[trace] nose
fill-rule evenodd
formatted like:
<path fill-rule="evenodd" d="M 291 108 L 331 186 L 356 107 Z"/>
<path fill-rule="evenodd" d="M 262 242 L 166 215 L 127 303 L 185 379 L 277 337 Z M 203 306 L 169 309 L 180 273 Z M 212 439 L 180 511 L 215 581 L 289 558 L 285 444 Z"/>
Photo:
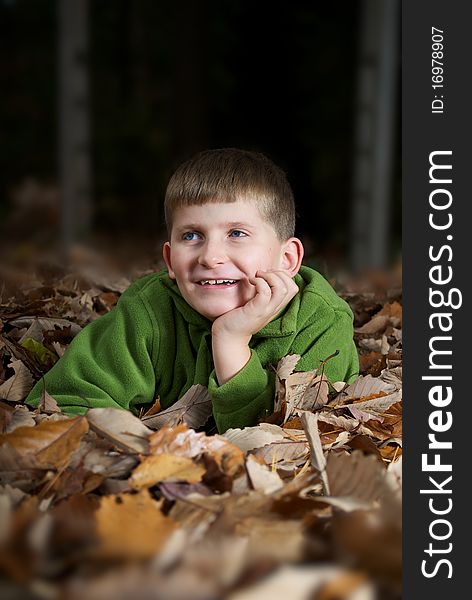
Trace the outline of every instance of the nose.
<path fill-rule="evenodd" d="M 227 257 L 223 245 L 216 240 L 207 240 L 202 247 L 198 260 L 199 264 L 207 268 L 211 269 L 221 264 L 223 264 L 227 261 Z"/>

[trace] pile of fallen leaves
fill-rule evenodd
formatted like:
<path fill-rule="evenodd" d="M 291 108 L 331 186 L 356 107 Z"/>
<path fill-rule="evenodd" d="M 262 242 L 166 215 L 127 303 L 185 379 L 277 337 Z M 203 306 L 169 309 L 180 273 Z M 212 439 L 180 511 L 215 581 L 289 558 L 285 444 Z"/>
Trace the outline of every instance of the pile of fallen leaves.
<path fill-rule="evenodd" d="M 66 418 L 46 390 L 37 411 L 22 404 L 33 384 L 55 363 L 81 328 L 112 308 L 129 281 L 102 277 L 93 273 L 65 273 L 58 268 L 27 277 L 9 273 L 0 300 L 0 565 L 4 589 L 12 594 L 25 590 L 34 598 L 123 598 L 204 599 L 315 598 L 319 600 L 399 598 L 401 581 L 401 376 L 401 289 L 373 280 L 339 290 L 354 310 L 356 341 L 361 359 L 361 376 L 351 385 L 326 380 L 322 370 L 305 373 L 295 372 L 298 356 L 288 355 L 276 367 L 277 392 L 274 415 L 256 427 L 229 430 L 223 435 L 208 435 L 204 428 L 212 411 L 206 388 L 197 385 L 169 409 L 161 411 L 158 402 L 140 418 L 122 410 L 90 409 L 85 416 Z"/>

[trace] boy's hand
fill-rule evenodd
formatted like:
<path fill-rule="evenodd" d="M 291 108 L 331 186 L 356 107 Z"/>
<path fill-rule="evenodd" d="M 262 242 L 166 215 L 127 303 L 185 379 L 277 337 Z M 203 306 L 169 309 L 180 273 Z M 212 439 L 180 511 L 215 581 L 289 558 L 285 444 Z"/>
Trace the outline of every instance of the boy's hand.
<path fill-rule="evenodd" d="M 258 271 L 250 281 L 256 288 L 256 295 L 243 306 L 232 310 L 215 319 L 212 328 L 212 346 L 215 369 L 218 381 L 221 385 L 227 381 L 243 368 L 250 358 L 249 342 L 252 336 L 270 322 L 290 301 L 299 291 L 298 286 L 285 271 Z"/>
<path fill-rule="evenodd" d="M 290 276 L 285 271 L 258 271 L 255 277 L 248 280 L 256 287 L 256 296 L 243 306 L 232 310 L 220 316 L 214 321 L 212 329 L 213 335 L 230 335 L 242 339 L 249 338 L 272 320 L 289 302 L 298 292 L 299 288 Z"/>

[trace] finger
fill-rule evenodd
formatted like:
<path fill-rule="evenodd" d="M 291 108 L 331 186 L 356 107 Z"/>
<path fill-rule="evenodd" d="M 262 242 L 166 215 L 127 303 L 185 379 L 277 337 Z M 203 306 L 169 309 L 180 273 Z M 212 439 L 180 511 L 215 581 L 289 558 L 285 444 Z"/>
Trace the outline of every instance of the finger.
<path fill-rule="evenodd" d="M 276 275 L 280 280 L 280 285 L 275 292 L 273 288 L 273 303 L 271 303 L 271 307 L 274 312 L 277 313 L 289 303 L 299 291 L 298 286 L 286 271 L 271 271 L 270 273 Z"/>
<path fill-rule="evenodd" d="M 286 272 L 281 270 L 275 270 L 273 271 L 261 272 L 261 275 L 266 278 L 273 293 L 281 294 L 292 298 L 298 291 L 298 286 Z"/>
<path fill-rule="evenodd" d="M 270 286 L 264 278 L 260 277 L 251 278 L 251 282 L 256 288 L 256 292 L 254 298 L 250 302 L 252 306 L 262 307 L 266 305 L 270 300 L 272 296 L 272 291 Z"/>
<path fill-rule="evenodd" d="M 287 292 L 287 296 L 292 298 L 299 292 L 299 288 L 292 277 L 285 271 L 276 271 L 284 281 L 286 286 Z"/>
<path fill-rule="evenodd" d="M 288 303 L 288 302 L 293 296 L 293 292 L 291 288 L 290 282 L 287 277 L 283 277 L 281 273 L 276 271 L 260 273 L 268 284 L 271 291 L 271 297 L 266 308 L 268 312 L 275 313 Z"/>

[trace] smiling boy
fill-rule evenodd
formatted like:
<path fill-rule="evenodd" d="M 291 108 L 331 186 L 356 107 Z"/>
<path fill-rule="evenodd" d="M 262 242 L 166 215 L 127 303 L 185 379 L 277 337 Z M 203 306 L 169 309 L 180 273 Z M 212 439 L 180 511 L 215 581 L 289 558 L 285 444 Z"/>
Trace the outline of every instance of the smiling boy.
<path fill-rule="evenodd" d="M 166 192 L 165 209 L 169 238 L 162 249 L 167 270 L 138 279 L 122 296 L 112 311 L 89 325 L 74 339 L 66 353 L 44 377 L 46 388 L 66 413 L 79 414 L 91 407 L 108 406 L 136 410 L 139 406 L 151 403 L 159 395 L 163 409 L 170 406 L 197 382 L 208 387 L 218 430 L 253 425 L 272 412 L 275 389 L 274 365 L 286 354 L 294 353 L 302 355 L 296 370 L 313 370 L 332 353 L 339 352 L 325 366 L 324 372 L 331 381 L 351 381 L 358 373 L 358 357 L 353 341 L 352 314 L 348 306 L 316 271 L 302 266 L 303 248 L 301 241 L 294 236 L 295 210 L 293 195 L 284 173 L 262 154 L 235 149 L 221 149 L 199 153 L 177 169 L 170 181 Z M 39 381 L 26 400 L 34 406 L 38 402 L 44 386 Z"/>

